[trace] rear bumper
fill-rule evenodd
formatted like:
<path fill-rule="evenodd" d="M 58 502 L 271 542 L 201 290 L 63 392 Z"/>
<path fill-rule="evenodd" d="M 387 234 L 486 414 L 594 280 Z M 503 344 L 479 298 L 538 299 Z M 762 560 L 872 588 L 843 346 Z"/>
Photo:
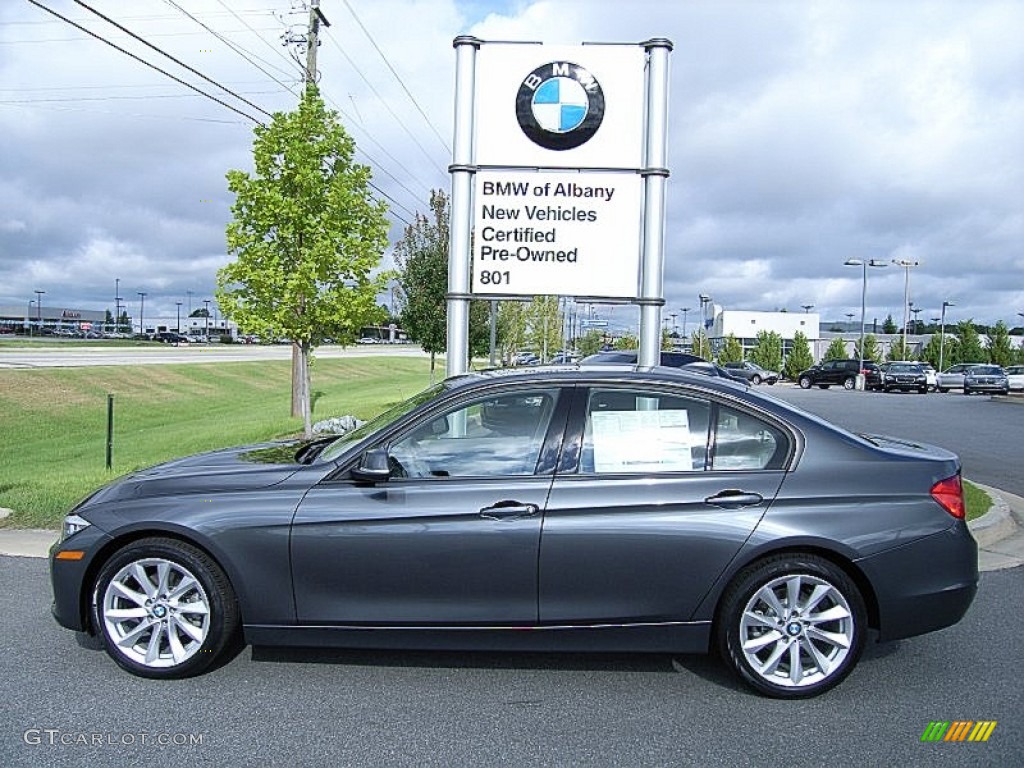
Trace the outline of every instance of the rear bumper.
<path fill-rule="evenodd" d="M 965 615 L 976 594 L 978 581 L 978 549 L 964 522 L 959 520 L 947 530 L 856 562 L 877 590 L 876 597 L 878 605 L 880 640 L 887 641 L 910 637 L 945 628 L 958 622 Z"/>

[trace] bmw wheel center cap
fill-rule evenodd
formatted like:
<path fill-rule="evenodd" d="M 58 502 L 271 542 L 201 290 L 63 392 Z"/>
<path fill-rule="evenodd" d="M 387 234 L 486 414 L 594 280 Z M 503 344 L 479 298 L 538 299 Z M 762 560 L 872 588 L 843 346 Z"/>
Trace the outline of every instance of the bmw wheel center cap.
<path fill-rule="evenodd" d="M 518 122 L 525 135 L 536 144 L 547 149 L 559 151 L 572 149 L 582 145 L 595 135 L 603 120 L 605 109 L 605 98 L 600 84 L 586 69 L 573 63 L 557 61 L 538 66 L 523 81 L 516 96 L 516 113 Z"/>

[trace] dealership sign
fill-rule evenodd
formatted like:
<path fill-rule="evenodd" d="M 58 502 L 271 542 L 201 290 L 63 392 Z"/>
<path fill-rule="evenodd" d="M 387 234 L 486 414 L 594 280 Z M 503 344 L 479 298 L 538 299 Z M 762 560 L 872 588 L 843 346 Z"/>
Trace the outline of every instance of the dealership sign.
<path fill-rule="evenodd" d="M 481 172 L 477 174 L 475 204 L 475 233 L 473 255 L 473 293 L 508 295 L 558 294 L 594 297 L 634 296 L 637 291 L 640 231 L 641 178 L 630 174 L 593 174 L 558 172 Z"/>

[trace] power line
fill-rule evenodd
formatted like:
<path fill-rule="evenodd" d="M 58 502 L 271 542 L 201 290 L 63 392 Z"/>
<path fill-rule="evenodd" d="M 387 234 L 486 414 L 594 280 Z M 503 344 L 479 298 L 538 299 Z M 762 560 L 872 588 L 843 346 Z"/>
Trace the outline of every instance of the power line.
<path fill-rule="evenodd" d="M 362 22 L 350 4 L 348 0 L 343 0 L 346 7 L 394 76 L 438 140 L 445 151 L 451 156 L 452 150 L 442 137 L 412 94 L 368 30 Z"/>
<path fill-rule="evenodd" d="M 173 7 L 189 18 L 226 45 L 234 52 L 280 85 L 286 88 L 295 95 L 294 86 L 287 85 L 255 61 L 253 61 L 253 57 L 258 58 L 257 56 L 241 46 L 226 38 L 172 0 L 163 0 L 169 5 Z M 260 60 L 278 71 L 287 77 L 295 73 L 286 72 L 260 58 Z"/>
<path fill-rule="evenodd" d="M 192 73 L 267 116 L 272 117 L 271 113 L 230 89 L 224 86 L 167 52 L 136 34 L 81 0 L 74 0 L 74 2 L 125 33 Z"/>
<path fill-rule="evenodd" d="M 262 125 L 261 121 L 251 116 L 213 95 L 206 92 L 132 53 L 112 42 L 80 25 L 50 8 L 35 0 L 28 0 L 28 2 L 113 48 L 150 68 L 155 70 L 167 77 L 219 104 L 255 123 Z"/>
<path fill-rule="evenodd" d="M 295 63 L 282 53 L 279 48 L 274 46 L 261 36 L 257 35 L 261 42 L 262 42 L 289 65 L 294 65 Z M 236 18 L 247 27 L 255 34 L 257 32 L 243 19 L 221 0 L 217 0 L 219 4 L 223 7 Z M 279 23 L 283 24 L 283 20 L 278 19 Z M 267 66 L 271 66 L 269 62 Z M 256 54 L 251 55 L 256 56 Z M 266 60 L 260 59 L 262 61 Z"/>
<path fill-rule="evenodd" d="M 392 116 L 423 154 L 434 166 L 440 174 L 445 175 L 445 171 L 437 163 L 435 159 L 420 142 L 406 124 L 392 108 L 363 73 L 358 66 L 331 34 L 327 32 L 326 36 L 348 62 Z"/>

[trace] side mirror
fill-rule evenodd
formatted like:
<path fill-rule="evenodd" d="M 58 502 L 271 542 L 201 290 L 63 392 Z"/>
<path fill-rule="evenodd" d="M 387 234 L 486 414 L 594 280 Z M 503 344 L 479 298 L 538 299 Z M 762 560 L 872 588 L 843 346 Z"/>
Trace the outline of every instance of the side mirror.
<path fill-rule="evenodd" d="M 364 453 L 358 466 L 352 469 L 352 478 L 358 481 L 375 483 L 380 482 L 386 482 L 391 475 L 388 451 L 383 448 L 374 448 Z"/>

